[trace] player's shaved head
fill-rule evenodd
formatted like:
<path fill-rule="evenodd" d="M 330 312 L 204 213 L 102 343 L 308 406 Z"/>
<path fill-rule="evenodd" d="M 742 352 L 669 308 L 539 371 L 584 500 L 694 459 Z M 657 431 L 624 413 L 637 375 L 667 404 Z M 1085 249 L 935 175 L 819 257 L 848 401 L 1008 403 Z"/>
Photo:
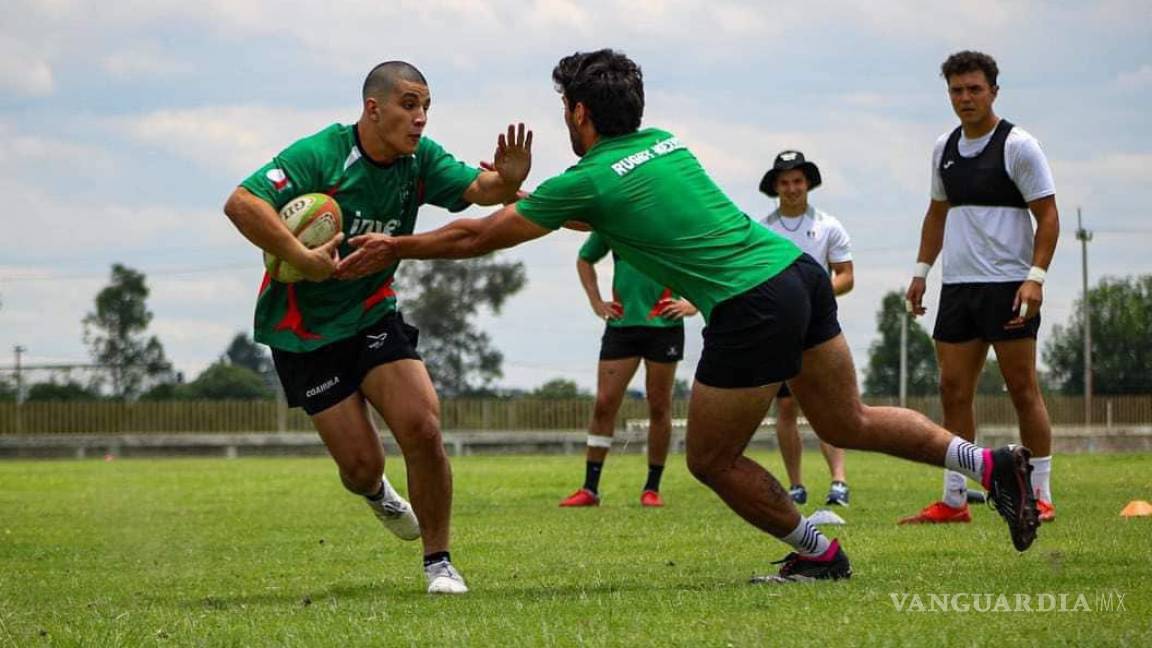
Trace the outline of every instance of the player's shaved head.
<path fill-rule="evenodd" d="M 365 80 L 362 91 L 362 98 L 366 100 L 371 97 L 378 99 L 387 98 L 398 81 L 406 81 L 426 86 L 428 85 L 426 79 L 416 67 L 404 61 L 389 61 L 378 64 L 370 71 Z"/>

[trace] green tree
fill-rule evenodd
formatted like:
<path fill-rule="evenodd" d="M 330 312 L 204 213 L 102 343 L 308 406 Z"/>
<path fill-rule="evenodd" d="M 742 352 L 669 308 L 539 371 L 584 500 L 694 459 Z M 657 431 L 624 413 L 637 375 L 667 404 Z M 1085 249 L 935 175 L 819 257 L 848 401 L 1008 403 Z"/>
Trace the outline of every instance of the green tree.
<path fill-rule="evenodd" d="M 221 399 L 254 400 L 269 399 L 273 397 L 273 393 L 267 386 L 262 376 L 248 368 L 219 361 L 208 367 L 194 380 L 176 391 L 177 397 L 196 399 Z"/>
<path fill-rule="evenodd" d="M 869 349 L 869 359 L 865 374 L 864 387 L 865 393 L 876 396 L 894 396 L 899 394 L 900 342 L 901 319 L 906 315 L 904 295 L 892 290 L 883 297 L 880 309 L 877 314 L 878 339 L 874 340 Z M 908 395 L 928 395 L 937 393 L 938 371 L 933 342 L 917 320 L 910 318 L 908 324 L 908 341 L 907 356 L 908 370 L 907 391 Z"/>
<path fill-rule="evenodd" d="M 2 377 L 0 377 L 0 402 L 14 402 L 16 399 L 16 391 L 14 383 L 13 383 Z"/>
<path fill-rule="evenodd" d="M 101 397 L 98 392 L 73 380 L 68 380 L 64 382 L 49 381 L 34 384 L 29 387 L 26 398 L 27 401 L 70 401 L 97 400 Z"/>
<path fill-rule="evenodd" d="M 1093 391 L 1099 394 L 1152 394 L 1152 274 L 1120 278 L 1106 277 L 1088 291 L 1088 308 L 1092 333 Z M 1076 303 L 1066 324 L 1056 325 L 1043 350 L 1043 358 L 1049 369 L 1049 378 L 1063 393 L 1078 394 L 1084 391 L 1084 339 L 1083 302 L 1083 297 Z"/>
<path fill-rule="evenodd" d="M 153 317 L 145 303 L 149 293 L 143 274 L 119 264 L 113 264 L 110 284 L 96 296 L 95 309 L 83 319 L 84 339 L 95 362 L 108 368 L 114 398 L 134 398 L 150 382 L 161 381 L 171 374 L 171 366 L 166 358 L 161 344 L 155 336 L 146 338 L 144 333 Z"/>
<path fill-rule="evenodd" d="M 241 332 L 236 334 L 226 351 L 225 355 L 230 364 L 248 369 L 258 374 L 263 375 L 271 372 L 272 368 L 271 358 L 263 346 L 256 343 L 245 333 Z"/>
<path fill-rule="evenodd" d="M 419 351 L 439 392 L 444 396 L 452 397 L 486 392 L 502 374 L 503 354 L 492 346 L 490 337 L 477 327 L 474 321 L 482 306 L 497 314 L 507 298 L 524 288 L 527 274 L 521 262 L 501 263 L 490 255 L 476 259 L 454 260 L 407 261 L 401 265 L 397 283 L 413 293 L 403 301 L 402 308 L 405 318 L 421 330 Z"/>
<path fill-rule="evenodd" d="M 534 398 L 557 400 L 589 398 L 591 396 L 579 388 L 576 382 L 568 379 L 558 378 L 548 381 L 533 391 L 530 396 Z"/>

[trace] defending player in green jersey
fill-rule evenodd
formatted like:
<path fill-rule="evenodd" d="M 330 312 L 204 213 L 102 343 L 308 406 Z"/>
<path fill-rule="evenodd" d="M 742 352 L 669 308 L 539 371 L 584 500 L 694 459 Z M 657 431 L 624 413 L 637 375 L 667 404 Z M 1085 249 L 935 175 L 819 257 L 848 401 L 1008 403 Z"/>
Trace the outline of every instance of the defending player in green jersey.
<path fill-rule="evenodd" d="M 595 265 L 611 251 L 601 234 L 593 232 L 580 249 L 577 262 L 578 275 L 594 314 L 605 321 L 597 373 L 597 395 L 588 433 L 584 485 L 561 502 L 562 507 L 598 506 L 600 502 L 599 480 L 616 429 L 616 417 L 628 386 L 643 360 L 645 368 L 645 397 L 649 407 L 648 456 L 648 475 L 640 496 L 641 505 L 648 507 L 664 506 L 660 485 L 670 444 L 672 395 L 676 368 L 684 353 L 684 318 L 698 312 L 693 305 L 613 254 L 612 300 L 605 303 L 600 294 Z"/>
<path fill-rule="evenodd" d="M 385 527 L 403 539 L 423 541 L 425 574 L 429 593 L 464 593 L 468 589 L 448 554 L 453 480 L 439 430 L 439 402 L 427 371 L 416 350 L 418 330 L 402 321 L 391 285 L 396 261 L 351 279 L 334 276 L 340 256 L 354 253 L 345 240 L 368 232 L 393 235 L 411 234 L 419 205 L 428 203 L 456 210 L 470 204 L 493 205 L 513 199 L 531 167 L 531 134 L 520 124 L 499 135 L 491 172 L 463 165 L 423 134 L 431 101 L 427 81 L 415 67 L 399 60 L 376 65 L 364 81 L 362 112 L 355 125 L 333 125 L 290 146 L 244 181 L 232 194 L 223 209 L 243 235 L 260 248 L 299 269 L 308 281 L 288 285 L 266 279 L 260 290 L 256 311 L 256 339 L 272 347 L 275 366 L 289 404 L 304 407 L 337 465 L 345 488 L 362 496 Z M 309 251 L 281 222 L 276 210 L 296 196 L 308 192 L 330 193 L 342 207 L 344 231 L 326 244 Z M 384 457 L 378 434 L 367 412 L 371 405 L 391 430 L 405 458 L 410 506 L 383 477 Z"/>
<path fill-rule="evenodd" d="M 688 469 L 746 521 L 792 547 L 778 573 L 761 579 L 772 582 L 848 578 L 852 571 L 845 552 L 801 515 L 781 483 L 743 452 L 766 414 L 781 382 L 787 380 L 798 401 L 821 404 L 807 415 L 817 436 L 837 447 L 876 451 L 963 472 L 988 488 L 1018 550 L 1028 549 L 1037 534 L 1036 505 L 1028 484 L 1028 449 L 1017 446 L 992 451 L 964 441 L 915 411 L 899 408 L 866 406 L 860 400 L 852 358 L 836 317 L 836 304 L 828 275 L 821 266 L 790 243 L 751 220 L 716 186 L 684 143 L 669 132 L 640 128 L 645 95 L 639 66 L 619 52 L 603 50 L 564 57 L 552 72 L 564 103 L 564 117 L 579 163 L 544 183 L 528 197 L 482 219 L 460 219 L 426 234 L 402 237 L 369 234 L 353 240 L 359 249 L 341 261 L 338 276 L 361 277 L 404 258 L 467 258 L 538 238 L 573 220 L 601 234 L 616 254 L 698 306 L 708 321 L 689 406 L 686 442 Z"/>

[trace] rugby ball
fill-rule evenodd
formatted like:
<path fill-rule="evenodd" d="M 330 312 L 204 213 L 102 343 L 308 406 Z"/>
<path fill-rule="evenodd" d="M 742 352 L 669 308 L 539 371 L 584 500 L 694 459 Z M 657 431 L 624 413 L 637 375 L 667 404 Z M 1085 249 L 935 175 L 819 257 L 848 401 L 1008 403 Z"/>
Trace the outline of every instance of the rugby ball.
<path fill-rule="evenodd" d="M 337 202 L 329 195 L 318 193 L 311 193 L 299 196 L 293 199 L 280 210 L 280 216 L 286 226 L 307 248 L 311 249 L 327 243 L 342 230 L 342 212 Z M 293 283 L 303 280 L 303 274 L 293 266 L 266 252 L 264 256 L 265 267 L 273 280 L 283 283 Z"/>

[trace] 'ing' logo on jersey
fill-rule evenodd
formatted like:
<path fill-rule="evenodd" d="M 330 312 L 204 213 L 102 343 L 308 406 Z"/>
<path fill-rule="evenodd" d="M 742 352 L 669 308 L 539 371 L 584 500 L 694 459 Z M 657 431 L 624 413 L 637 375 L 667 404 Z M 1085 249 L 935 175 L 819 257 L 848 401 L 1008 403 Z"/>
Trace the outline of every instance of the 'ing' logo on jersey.
<path fill-rule="evenodd" d="M 401 227 L 401 221 L 398 219 L 392 219 L 385 222 L 379 220 L 368 218 L 360 218 L 360 210 L 357 210 L 356 216 L 351 225 L 349 233 L 349 237 L 370 233 L 382 233 L 391 236 Z"/>

